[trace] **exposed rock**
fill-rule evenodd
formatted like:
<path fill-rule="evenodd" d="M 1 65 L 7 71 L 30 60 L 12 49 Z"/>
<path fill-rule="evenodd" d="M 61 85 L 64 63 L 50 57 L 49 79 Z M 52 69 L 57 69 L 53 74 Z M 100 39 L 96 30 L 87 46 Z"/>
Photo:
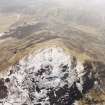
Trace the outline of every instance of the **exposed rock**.
<path fill-rule="evenodd" d="M 4 79 L 2 77 L 0 80 L 0 99 L 5 99 L 3 98 L 7 97 L 8 92 L 7 89 L 7 88 L 4 84 Z"/>
<path fill-rule="evenodd" d="M 92 69 L 91 65 L 88 63 L 82 64 L 79 60 L 72 56 L 68 54 L 61 48 L 45 48 L 47 49 L 42 49 L 37 53 L 38 54 L 34 53 L 23 59 L 17 64 L 13 67 L 12 68 L 12 73 L 10 69 L 10 73 L 5 77 L 4 76 L 5 82 L 3 84 L 1 80 L 1 86 L 6 86 L 4 89 L 7 91 L 8 89 L 8 96 L 5 93 L 4 97 L 1 97 L 1 98 L 5 98 L 5 99 L 3 100 L 1 99 L 2 104 L 5 105 L 9 104 L 10 105 L 72 105 L 75 101 L 80 99 L 81 97 L 82 99 L 82 94 L 87 92 L 93 85 L 94 82 L 93 81 L 91 69 Z M 7 90 L 5 88 L 7 87 Z M 7 98 L 6 98 L 5 97 L 7 96 Z"/>

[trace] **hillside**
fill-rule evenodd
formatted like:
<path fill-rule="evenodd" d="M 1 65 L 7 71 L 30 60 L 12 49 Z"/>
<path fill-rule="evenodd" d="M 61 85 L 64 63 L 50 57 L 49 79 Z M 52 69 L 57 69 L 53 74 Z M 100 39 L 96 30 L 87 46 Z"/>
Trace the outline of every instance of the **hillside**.
<path fill-rule="evenodd" d="M 79 0 L 77 4 L 71 0 L 72 5 L 64 4 L 63 0 L 60 5 L 59 0 L 53 0 L 50 2 L 47 0 L 44 1 L 40 0 L 33 1 L 33 0 L 28 1 L 20 0 L 12 0 L 10 5 L 9 0 L 5 0 L 0 2 L 0 105 L 104 105 L 105 103 L 105 51 L 104 24 L 105 20 L 104 18 L 105 14 L 101 10 L 103 5 L 100 3 L 95 4 L 91 1 L 87 2 Z M 101 7 L 97 9 L 96 7 Z"/>

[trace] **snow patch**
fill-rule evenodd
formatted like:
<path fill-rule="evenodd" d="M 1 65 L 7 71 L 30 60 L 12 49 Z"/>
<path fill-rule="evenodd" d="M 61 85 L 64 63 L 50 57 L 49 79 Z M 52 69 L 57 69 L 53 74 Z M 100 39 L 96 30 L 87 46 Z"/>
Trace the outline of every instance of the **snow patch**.
<path fill-rule="evenodd" d="M 1 38 L 4 34 L 5 33 L 0 33 L 0 36 Z"/>

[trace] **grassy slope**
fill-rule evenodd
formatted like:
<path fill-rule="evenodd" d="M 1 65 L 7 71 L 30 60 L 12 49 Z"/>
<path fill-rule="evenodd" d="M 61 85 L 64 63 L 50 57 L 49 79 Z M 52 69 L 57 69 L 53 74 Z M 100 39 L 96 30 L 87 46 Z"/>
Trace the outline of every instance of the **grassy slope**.
<path fill-rule="evenodd" d="M 0 15 L 0 32 L 3 32 L 8 31 L 9 27 L 14 23 L 17 21 L 17 16 L 15 15 L 10 15 L 12 16 L 8 15 Z"/>
<path fill-rule="evenodd" d="M 30 49 L 34 49 L 32 48 L 36 47 L 36 44 L 42 43 L 43 46 L 43 42 L 47 42 L 46 41 L 58 38 L 63 39 L 59 42 L 65 43 L 63 44 L 68 47 L 71 51 L 72 52 L 76 55 L 79 55 L 74 52 L 81 53 L 80 58 L 83 59 L 88 58 L 85 56 L 91 56 L 91 57 L 99 60 L 103 60 L 103 62 L 105 57 L 104 54 L 101 50 L 103 50 L 104 45 L 102 41 L 95 36 L 97 36 L 96 31 L 89 31 L 90 28 L 89 27 L 87 31 L 85 26 L 85 28 L 83 28 L 83 26 L 71 24 L 72 25 L 66 26 L 62 26 L 61 25 L 60 30 L 66 27 L 65 30 L 61 30 L 65 32 L 62 32 L 60 33 L 53 30 L 53 27 L 52 29 L 48 28 L 49 29 L 45 28 L 48 26 L 41 26 L 43 27 L 39 30 L 34 32 L 29 35 L 22 37 L 24 38 L 17 39 L 17 38 L 12 36 L 5 38 L 7 39 L 2 39 L 5 40 L 1 43 L 0 44 L 0 70 L 2 70 L 6 68 L 12 64 L 15 64 L 21 58 L 25 55 L 30 52 Z M 57 27 L 56 25 L 55 23 L 55 27 Z M 52 33 L 53 31 L 53 35 Z"/>

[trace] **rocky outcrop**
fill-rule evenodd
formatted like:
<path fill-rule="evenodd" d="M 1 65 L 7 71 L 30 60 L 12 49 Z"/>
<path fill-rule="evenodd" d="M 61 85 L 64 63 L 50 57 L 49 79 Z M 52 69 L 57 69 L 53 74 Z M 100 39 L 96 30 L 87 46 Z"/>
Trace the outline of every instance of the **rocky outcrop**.
<path fill-rule="evenodd" d="M 9 72 L 0 82 L 0 87 L 4 87 L 2 88 L 4 89 L 0 88 L 0 92 L 2 95 L 0 94 L 0 102 L 4 105 L 71 105 L 77 100 L 81 99 L 86 92 L 93 87 L 94 83 L 94 79 L 93 72 L 92 73 L 93 68 L 92 64 L 89 62 L 82 63 L 75 57 L 71 55 L 70 55 L 61 48 L 57 47 L 52 48 L 51 46 L 51 48 L 41 49 L 36 53 L 31 54 L 20 61 L 17 64 L 10 68 Z"/>

